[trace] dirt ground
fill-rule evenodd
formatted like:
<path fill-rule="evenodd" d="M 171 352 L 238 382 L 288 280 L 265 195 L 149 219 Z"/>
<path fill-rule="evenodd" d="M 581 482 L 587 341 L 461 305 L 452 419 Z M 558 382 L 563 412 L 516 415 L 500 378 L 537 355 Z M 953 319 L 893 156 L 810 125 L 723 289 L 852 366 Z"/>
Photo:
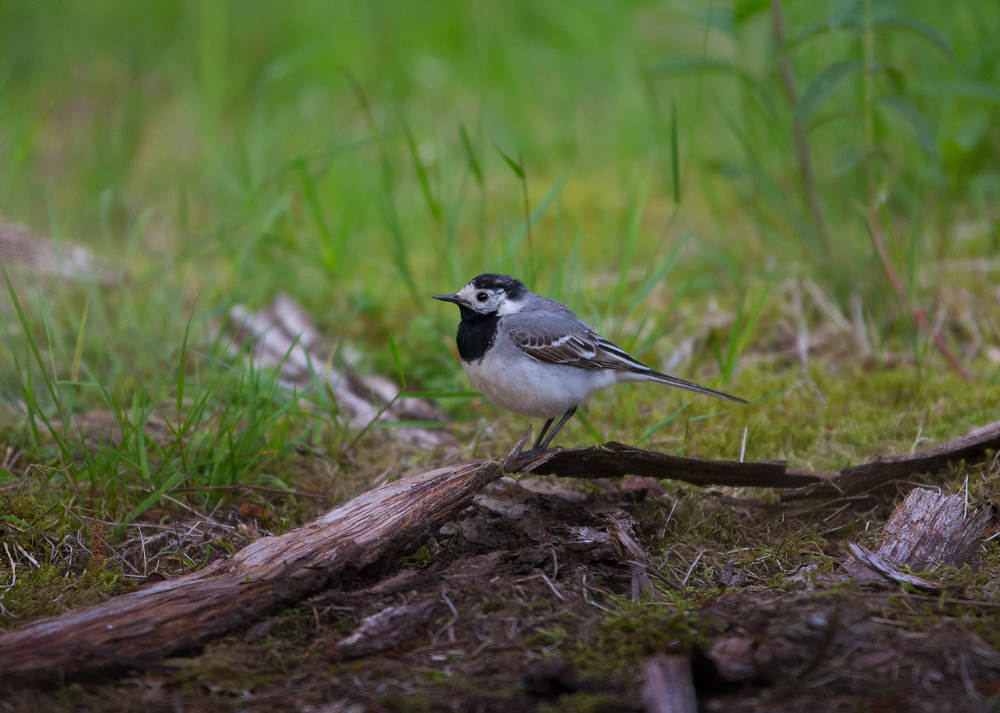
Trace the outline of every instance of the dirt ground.
<path fill-rule="evenodd" d="M 680 490 L 673 494 L 605 483 L 583 485 L 551 478 L 528 477 L 496 481 L 384 579 L 350 581 L 186 655 L 162 662 L 168 669 L 137 671 L 103 681 L 71 680 L 49 688 L 9 688 L 2 694 L 6 710 L 185 711 L 460 711 L 470 713 L 548 711 L 642 711 L 643 662 L 652 653 L 670 651 L 690 656 L 701 711 L 988 711 L 1000 707 L 1000 658 L 995 647 L 1000 634 L 990 602 L 964 603 L 980 565 L 937 575 L 952 579 L 948 595 L 932 596 L 879 584 L 862 587 L 839 574 L 845 551 L 836 541 L 816 537 L 817 527 L 858 535 L 891 512 L 892 497 L 856 510 L 798 516 Z M 743 544 L 768 535 L 783 548 L 769 553 Z M 638 542 L 643 551 L 628 550 L 628 542 Z"/>

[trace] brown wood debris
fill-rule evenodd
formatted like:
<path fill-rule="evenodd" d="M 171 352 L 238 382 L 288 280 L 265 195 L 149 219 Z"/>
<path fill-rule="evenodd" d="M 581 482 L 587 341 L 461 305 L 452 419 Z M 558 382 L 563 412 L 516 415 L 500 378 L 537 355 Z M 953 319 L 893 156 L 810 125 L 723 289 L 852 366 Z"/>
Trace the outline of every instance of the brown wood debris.
<path fill-rule="evenodd" d="M 876 583 L 881 578 L 890 582 L 907 583 L 919 588 L 932 591 L 944 589 L 944 585 L 904 572 L 904 568 L 920 572 L 932 572 L 942 566 L 959 566 L 970 563 L 974 554 L 979 550 L 989 518 L 988 509 L 981 508 L 971 513 L 966 513 L 967 504 L 961 496 L 947 496 L 928 489 L 916 488 L 909 493 L 906 498 L 894 511 L 884 529 L 881 542 L 874 553 L 855 543 L 847 543 L 854 558 L 844 563 L 844 572 L 864 584 Z"/>
<path fill-rule="evenodd" d="M 162 658 L 193 647 L 359 573 L 383 570 L 419 544 L 423 535 L 440 527 L 451 513 L 467 504 L 485 484 L 503 475 L 500 463 L 480 461 L 442 468 L 383 485 L 282 536 L 259 539 L 229 560 L 221 560 L 199 571 L 57 617 L 40 619 L 0 636 L 0 677 L 23 682 L 122 666 L 122 662 Z"/>
<path fill-rule="evenodd" d="M 0 222 L 0 263 L 9 270 L 13 267 L 22 267 L 36 274 L 68 280 L 79 280 L 99 283 L 108 286 L 112 286 L 116 283 L 115 277 L 106 260 L 99 258 L 87 247 L 66 241 L 57 241 L 34 232 L 21 225 Z"/>
<path fill-rule="evenodd" d="M 785 461 L 771 461 L 746 463 L 682 457 L 639 448 L 612 441 L 596 446 L 536 454 L 528 453 L 523 455 L 512 464 L 512 472 L 531 472 L 535 474 L 588 479 L 614 478 L 632 475 L 662 479 L 674 479 L 702 486 L 729 486 L 785 488 L 806 486 L 823 482 L 823 476 L 788 469 Z"/>
<path fill-rule="evenodd" d="M 326 345 L 312 320 L 299 304 L 286 295 L 280 293 L 266 309 L 254 312 L 242 305 L 236 305 L 231 310 L 227 327 L 234 337 L 228 349 L 235 354 L 248 347 L 255 365 L 279 369 L 279 384 L 291 389 L 330 388 L 340 410 L 348 416 L 350 428 L 364 428 L 373 422 L 388 423 L 402 421 L 445 421 L 444 413 L 429 401 L 416 398 L 397 398 L 401 390 L 392 381 L 380 375 L 359 376 L 340 358 L 335 345 Z M 398 427 L 391 430 L 394 435 L 417 446 L 430 449 L 455 443 L 451 433 L 444 428 Z"/>
<path fill-rule="evenodd" d="M 659 654 L 647 659 L 644 668 L 644 677 L 643 700 L 644 708 L 647 713 L 696 713 L 698 709 L 692 676 L 690 656 L 677 654 L 671 655 Z"/>

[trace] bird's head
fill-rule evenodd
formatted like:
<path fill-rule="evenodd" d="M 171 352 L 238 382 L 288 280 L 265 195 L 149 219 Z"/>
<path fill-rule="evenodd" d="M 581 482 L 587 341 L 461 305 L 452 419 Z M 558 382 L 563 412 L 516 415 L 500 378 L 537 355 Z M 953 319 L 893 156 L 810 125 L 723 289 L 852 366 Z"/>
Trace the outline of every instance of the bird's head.
<path fill-rule="evenodd" d="M 474 278 L 458 292 L 452 295 L 434 295 L 434 299 L 455 303 L 460 307 L 463 319 L 473 319 L 477 317 L 495 315 L 502 316 L 520 311 L 524 298 L 530 293 L 520 281 L 506 275 L 487 273 Z"/>

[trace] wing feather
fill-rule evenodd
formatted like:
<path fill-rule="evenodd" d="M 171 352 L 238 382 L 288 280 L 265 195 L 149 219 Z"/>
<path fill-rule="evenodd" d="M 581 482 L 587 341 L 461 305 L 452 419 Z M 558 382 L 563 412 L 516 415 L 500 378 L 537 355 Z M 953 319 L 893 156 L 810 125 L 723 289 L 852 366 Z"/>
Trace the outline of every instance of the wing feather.
<path fill-rule="evenodd" d="M 546 320 L 539 320 L 529 330 L 523 326 L 513 326 L 507 330 L 508 336 L 516 347 L 532 358 L 543 363 L 563 365 L 592 370 L 607 369 L 649 371 L 648 367 L 635 360 L 623 350 L 594 332 L 580 322 L 573 324 L 555 324 Z"/>

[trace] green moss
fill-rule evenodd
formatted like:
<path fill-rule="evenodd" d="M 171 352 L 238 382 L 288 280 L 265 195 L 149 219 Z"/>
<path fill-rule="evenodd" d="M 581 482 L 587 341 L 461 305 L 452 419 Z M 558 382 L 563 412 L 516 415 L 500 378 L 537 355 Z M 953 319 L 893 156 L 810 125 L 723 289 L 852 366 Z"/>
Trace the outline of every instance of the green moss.
<path fill-rule="evenodd" d="M 70 609 L 100 603 L 112 597 L 132 591 L 136 586 L 135 581 L 123 577 L 120 568 L 106 563 L 98 569 L 88 569 L 78 573 L 69 572 L 66 568 L 44 564 L 33 570 L 18 570 L 16 582 L 6 591 L 0 593 L 0 604 L 20 621 L 59 614 Z"/>

